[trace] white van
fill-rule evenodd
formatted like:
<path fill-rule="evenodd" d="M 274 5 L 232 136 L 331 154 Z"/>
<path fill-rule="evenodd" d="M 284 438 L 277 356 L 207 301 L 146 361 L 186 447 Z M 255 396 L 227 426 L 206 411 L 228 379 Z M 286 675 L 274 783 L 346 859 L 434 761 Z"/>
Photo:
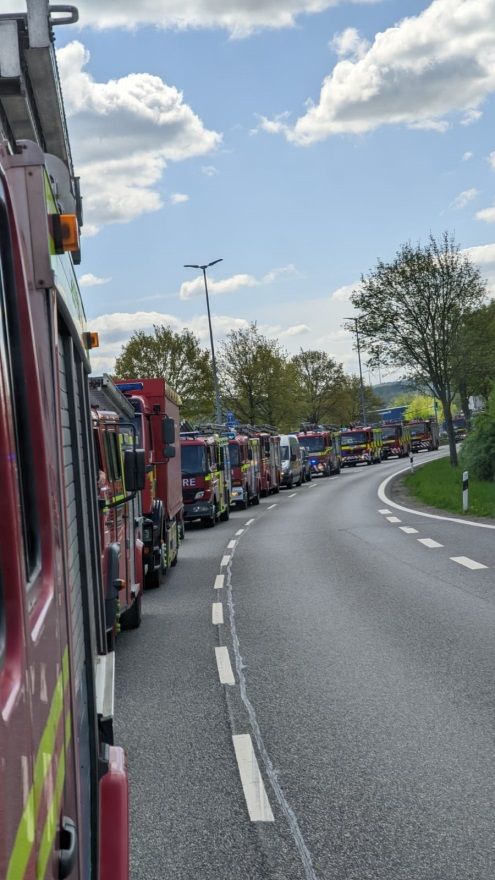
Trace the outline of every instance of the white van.
<path fill-rule="evenodd" d="M 296 434 L 280 435 L 281 467 L 281 485 L 285 486 L 290 489 L 294 486 L 300 486 L 303 478 L 302 457 L 301 447 Z"/>

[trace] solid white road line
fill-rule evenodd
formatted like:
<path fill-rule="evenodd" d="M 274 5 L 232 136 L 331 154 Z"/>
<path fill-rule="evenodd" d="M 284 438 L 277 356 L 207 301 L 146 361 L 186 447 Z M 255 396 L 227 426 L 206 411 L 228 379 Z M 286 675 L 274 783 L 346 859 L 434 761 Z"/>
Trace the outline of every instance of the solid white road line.
<path fill-rule="evenodd" d="M 388 504 L 396 509 L 415 515 L 437 520 L 452 522 L 478 528 L 495 530 L 495 524 L 478 522 L 446 516 L 428 513 L 401 505 L 393 501 L 387 496 L 385 491 L 386 487 L 391 480 L 402 473 L 410 472 L 410 468 L 408 467 L 389 475 L 380 485 L 378 489 L 378 496 L 381 502 Z M 429 458 L 424 464 L 434 459 Z"/>
<path fill-rule="evenodd" d="M 379 511 L 378 512 L 383 515 L 391 514 L 392 512 L 392 511 L 386 508 L 384 509 L 379 509 Z"/>
<path fill-rule="evenodd" d="M 223 646 L 215 647 L 215 652 L 218 671 L 221 684 L 230 685 L 235 685 L 235 680 L 227 647 Z"/>
<path fill-rule="evenodd" d="M 272 504 L 267 507 L 267 510 L 270 510 L 276 507 L 278 505 L 274 504 Z"/>
<path fill-rule="evenodd" d="M 421 539 L 416 539 L 425 546 L 432 549 L 437 548 L 443 547 L 444 545 L 432 539 L 428 538 L 419 538 Z"/>
<path fill-rule="evenodd" d="M 254 822 L 273 822 L 274 818 L 266 792 L 252 743 L 251 736 L 247 734 L 233 735 L 233 742 L 242 785 L 250 820 Z"/>
<path fill-rule="evenodd" d="M 228 549 L 234 549 L 236 545 L 236 541 L 234 540 L 232 540 L 228 543 L 227 548 Z"/>
<path fill-rule="evenodd" d="M 215 625 L 224 623 L 223 612 L 223 606 L 221 602 L 212 603 L 212 624 Z"/>
<path fill-rule="evenodd" d="M 402 526 L 398 528 L 404 532 L 404 533 L 409 534 L 417 534 L 418 530 L 412 527 Z"/>
<path fill-rule="evenodd" d="M 242 528 L 235 533 L 237 537 L 238 536 L 242 535 L 245 530 Z"/>
<path fill-rule="evenodd" d="M 469 558 L 464 556 L 457 557 L 450 557 L 451 560 L 463 566 L 472 570 L 483 569 L 489 568 L 487 566 Z"/>
<path fill-rule="evenodd" d="M 291 498 L 296 497 L 297 493 L 292 493 L 292 494 L 287 497 Z"/>
<path fill-rule="evenodd" d="M 225 576 L 222 574 L 218 575 L 217 574 L 214 585 L 214 589 L 222 589 L 224 585 Z"/>
<path fill-rule="evenodd" d="M 220 567 L 224 567 L 228 565 L 229 564 L 231 560 L 231 556 L 229 555 L 224 555 L 221 560 L 220 565 Z"/>
<path fill-rule="evenodd" d="M 252 524 L 255 520 L 255 518 L 253 518 L 249 519 L 246 523 L 246 526 L 248 526 Z"/>
<path fill-rule="evenodd" d="M 396 524 L 401 522 L 402 521 L 398 518 L 394 516 L 387 516 L 386 519 L 391 523 Z"/>

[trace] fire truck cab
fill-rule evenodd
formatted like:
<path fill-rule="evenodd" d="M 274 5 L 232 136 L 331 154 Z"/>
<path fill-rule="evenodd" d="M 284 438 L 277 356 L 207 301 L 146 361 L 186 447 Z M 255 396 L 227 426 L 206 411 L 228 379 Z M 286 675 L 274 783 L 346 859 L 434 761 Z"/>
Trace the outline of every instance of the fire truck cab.
<path fill-rule="evenodd" d="M 47 0 L 27 0 L 27 14 L 3 15 L 0 24 L 0 57 L 8 59 L 8 73 L 0 69 L 0 461 L 2 537 L 0 547 L 0 872 L 1 880 L 128 880 L 128 782 L 123 750 L 112 745 L 114 654 L 107 645 L 98 535 L 97 481 L 87 382 L 90 344 L 97 340 L 87 332 L 84 310 L 73 267 L 78 258 L 78 228 L 81 221 L 53 44 L 53 25 L 77 21 L 77 11 L 65 5 L 56 21 L 51 19 Z"/>
<path fill-rule="evenodd" d="M 341 431 L 342 467 L 353 467 L 361 463 L 369 465 L 382 462 L 382 438 L 381 429 L 368 426 L 364 427 L 357 427 Z"/>
<path fill-rule="evenodd" d="M 218 519 L 226 522 L 230 516 L 231 492 L 231 469 L 228 439 L 210 431 L 207 427 L 200 427 L 196 430 L 181 432 L 182 485 L 185 521 L 200 519 L 206 527 L 214 527 Z"/>
<path fill-rule="evenodd" d="M 439 446 L 439 429 L 437 420 L 433 418 L 428 419 L 421 419 L 409 420 L 407 423 L 410 433 L 411 439 L 411 448 L 413 452 L 424 451 L 431 451 L 438 450 Z"/>
<path fill-rule="evenodd" d="M 238 506 L 242 509 L 247 509 L 249 504 L 256 505 L 260 503 L 261 485 L 260 467 L 261 463 L 261 449 L 259 437 L 252 430 L 249 434 L 240 432 L 247 429 L 239 428 L 239 433 L 233 433 L 228 440 L 232 473 L 232 483 L 231 506 Z"/>
<path fill-rule="evenodd" d="M 389 457 L 395 455 L 399 458 L 408 457 L 411 450 L 411 436 L 409 427 L 401 422 L 388 423 L 384 422 L 382 426 L 382 438 L 383 446 L 382 455 L 384 459 Z"/>
<path fill-rule="evenodd" d="M 337 431 L 323 426 L 303 424 L 300 431 L 297 435 L 300 445 L 308 451 L 312 474 L 326 477 L 340 473 L 341 465 L 341 452 L 339 435 Z"/>

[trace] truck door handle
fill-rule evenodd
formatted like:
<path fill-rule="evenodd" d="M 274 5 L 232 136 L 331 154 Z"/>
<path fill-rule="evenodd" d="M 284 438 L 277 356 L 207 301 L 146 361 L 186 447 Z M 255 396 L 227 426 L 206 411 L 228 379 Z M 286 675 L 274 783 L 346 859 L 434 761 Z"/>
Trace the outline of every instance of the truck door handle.
<path fill-rule="evenodd" d="M 72 872 L 76 864 L 78 847 L 77 842 L 77 831 L 75 823 L 69 817 L 63 816 L 61 821 L 60 830 L 59 872 L 58 875 L 59 880 L 65 880 Z"/>

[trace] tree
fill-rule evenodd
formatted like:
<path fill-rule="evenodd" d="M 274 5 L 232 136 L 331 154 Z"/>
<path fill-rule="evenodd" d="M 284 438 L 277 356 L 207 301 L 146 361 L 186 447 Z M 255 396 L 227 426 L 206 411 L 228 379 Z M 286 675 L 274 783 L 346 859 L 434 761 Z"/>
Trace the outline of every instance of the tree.
<path fill-rule="evenodd" d="M 469 425 L 470 418 L 469 399 L 470 395 L 478 395 L 487 399 L 490 392 L 491 383 L 495 380 L 495 300 L 482 306 L 474 311 L 466 317 L 463 330 L 462 345 L 463 354 L 459 361 L 460 370 L 457 381 L 461 407 Z"/>
<path fill-rule="evenodd" d="M 337 401 L 345 380 L 342 365 L 338 363 L 324 351 L 318 350 L 302 350 L 292 358 L 292 363 L 300 389 L 303 421 L 317 424 L 329 420 L 331 411 Z"/>
<path fill-rule="evenodd" d="M 213 413 L 213 387 L 210 357 L 208 352 L 200 347 L 199 341 L 191 331 L 184 329 L 180 332 L 175 332 L 170 326 L 154 325 L 154 334 L 148 334 L 141 330 L 135 332 L 127 344 L 123 346 L 115 365 L 115 375 L 120 378 L 143 378 L 164 377 L 182 398 L 181 414 L 184 418 L 193 420 L 204 417 L 210 418 Z"/>
<path fill-rule="evenodd" d="M 295 374 L 277 341 L 266 338 L 259 330 L 255 322 L 247 328 L 231 331 L 221 349 L 219 357 L 219 368 L 222 390 L 222 399 L 234 413 L 236 418 L 241 422 L 252 424 L 271 424 L 287 428 L 290 424 L 297 406 L 298 389 Z"/>
<path fill-rule="evenodd" d="M 403 368 L 423 387 L 427 387 L 441 402 L 449 440 L 451 465 L 457 465 L 457 457 L 451 407 L 461 369 L 462 359 L 462 335 L 466 317 L 475 309 L 480 307 L 486 294 L 486 289 L 478 270 L 460 250 L 452 237 L 446 231 L 438 241 L 431 234 L 426 246 L 403 244 L 392 263 L 378 262 L 376 268 L 367 276 L 363 276 L 360 288 L 352 294 L 351 301 L 360 311 L 360 332 L 363 344 L 370 354 L 373 362 L 380 355 L 380 363 Z"/>
<path fill-rule="evenodd" d="M 359 377 L 354 375 L 346 375 L 330 412 L 329 423 L 345 426 L 362 422 L 361 390 Z M 371 387 L 364 385 L 365 410 L 368 422 L 380 420 L 379 410 L 383 405 L 383 401 L 375 393 Z"/>

